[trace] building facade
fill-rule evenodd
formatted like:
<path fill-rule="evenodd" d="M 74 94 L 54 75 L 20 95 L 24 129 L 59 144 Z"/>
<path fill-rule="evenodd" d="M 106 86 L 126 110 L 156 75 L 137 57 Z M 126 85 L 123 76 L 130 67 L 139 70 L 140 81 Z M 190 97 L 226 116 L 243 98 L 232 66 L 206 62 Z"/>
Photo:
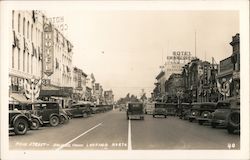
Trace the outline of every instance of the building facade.
<path fill-rule="evenodd" d="M 106 104 L 111 105 L 114 103 L 114 98 L 113 91 L 111 90 L 106 90 L 108 91 L 104 91 L 104 100 Z"/>
<path fill-rule="evenodd" d="M 183 78 L 181 74 L 177 74 L 173 73 L 175 74 L 170 75 L 169 79 L 165 82 L 165 88 L 167 95 L 168 98 L 167 99 L 168 102 L 176 102 L 177 104 L 178 100 L 182 99 L 182 97 L 184 93 L 184 87 Z"/>
<path fill-rule="evenodd" d="M 76 67 L 74 67 L 73 70 L 73 100 L 77 101 L 82 100 L 86 100 L 86 82 L 87 74 L 82 71 L 83 70 Z"/>
<path fill-rule="evenodd" d="M 155 84 L 157 88 L 154 89 L 158 92 L 156 96 L 156 100 L 161 101 L 162 101 L 166 98 L 165 85 L 166 78 L 165 76 L 165 72 L 163 71 L 161 71 L 156 77 L 157 82 Z"/>
<path fill-rule="evenodd" d="M 216 78 L 217 78 L 217 86 L 220 93 L 219 98 L 220 100 L 224 100 L 230 98 L 235 98 L 240 97 L 240 36 L 238 32 L 236 35 L 232 37 L 232 42 L 231 40 L 230 44 L 232 47 L 232 55 L 220 61 L 220 65 L 218 75 Z"/>
<path fill-rule="evenodd" d="M 37 80 L 42 78 L 42 52 L 43 44 L 42 40 L 43 34 L 43 26 L 44 16 L 42 12 L 36 11 L 32 11 L 12 10 L 12 35 L 13 39 L 12 40 L 11 51 L 12 51 L 9 57 L 9 86 L 10 94 L 14 92 L 19 93 L 19 96 L 23 96 L 24 90 L 24 84 L 25 80 L 30 81 L 33 79 L 37 79 Z"/>

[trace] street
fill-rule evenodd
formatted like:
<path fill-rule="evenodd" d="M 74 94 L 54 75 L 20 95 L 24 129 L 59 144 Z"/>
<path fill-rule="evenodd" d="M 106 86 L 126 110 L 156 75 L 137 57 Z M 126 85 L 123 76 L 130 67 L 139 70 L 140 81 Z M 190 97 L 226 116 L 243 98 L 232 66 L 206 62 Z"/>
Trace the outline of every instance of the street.
<path fill-rule="evenodd" d="M 177 117 L 160 118 L 154 118 L 150 115 L 145 115 L 145 120 L 130 120 L 130 123 L 126 118 L 126 113 L 115 110 L 105 113 L 97 114 L 87 118 L 77 118 L 71 119 L 69 123 L 55 127 L 42 127 L 38 130 L 29 130 L 26 135 L 21 136 L 17 136 L 11 133 L 10 132 L 9 141 L 10 149 L 17 150 L 131 150 L 145 150 L 150 149 L 150 150 L 173 149 L 228 149 L 228 144 L 235 144 L 235 147 L 230 149 L 240 149 L 240 136 L 237 134 L 232 135 L 228 134 L 226 130 L 222 128 L 213 129 L 211 126 L 205 125 L 201 126 L 196 123 L 192 123 L 182 120 Z"/>

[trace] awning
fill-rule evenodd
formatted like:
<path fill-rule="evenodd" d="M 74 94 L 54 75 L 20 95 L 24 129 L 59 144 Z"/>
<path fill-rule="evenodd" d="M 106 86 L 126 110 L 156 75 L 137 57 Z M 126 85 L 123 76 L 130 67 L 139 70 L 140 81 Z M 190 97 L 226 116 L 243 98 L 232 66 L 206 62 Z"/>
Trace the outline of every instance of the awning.
<path fill-rule="evenodd" d="M 17 93 L 11 93 L 10 96 L 10 100 L 14 100 L 19 102 L 20 103 L 31 103 L 31 100 L 27 99 L 23 94 Z"/>
<path fill-rule="evenodd" d="M 43 97 L 48 97 L 52 96 L 59 97 L 70 97 L 73 92 L 73 88 L 71 87 L 56 87 L 49 85 L 51 86 L 45 86 L 43 85 L 40 91 L 40 96 Z"/>

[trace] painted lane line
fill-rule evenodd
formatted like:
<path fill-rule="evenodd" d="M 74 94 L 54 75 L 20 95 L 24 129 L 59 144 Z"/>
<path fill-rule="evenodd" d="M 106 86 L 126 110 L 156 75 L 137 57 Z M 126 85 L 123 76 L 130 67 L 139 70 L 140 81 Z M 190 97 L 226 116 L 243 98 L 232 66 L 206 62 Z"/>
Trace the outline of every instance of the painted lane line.
<path fill-rule="evenodd" d="M 132 150 L 132 146 L 131 133 L 131 121 L 129 118 L 128 129 L 128 150 Z"/>
<path fill-rule="evenodd" d="M 97 125 L 91 128 L 78 136 L 73 139 L 62 145 L 58 148 L 55 150 L 60 150 L 68 145 L 77 139 L 84 135 L 93 130 L 101 125 L 102 125 L 103 121 L 102 123 L 100 123 Z"/>

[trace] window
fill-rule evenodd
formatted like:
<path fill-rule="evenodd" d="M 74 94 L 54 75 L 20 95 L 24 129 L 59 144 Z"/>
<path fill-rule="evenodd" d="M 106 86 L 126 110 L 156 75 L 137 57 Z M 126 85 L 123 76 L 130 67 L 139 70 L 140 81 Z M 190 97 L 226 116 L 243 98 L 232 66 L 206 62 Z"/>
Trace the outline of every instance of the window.
<path fill-rule="evenodd" d="M 23 20 L 23 35 L 25 38 L 25 17 Z"/>
<path fill-rule="evenodd" d="M 20 70 L 20 49 L 18 49 L 18 70 Z"/>
<path fill-rule="evenodd" d="M 14 49 L 16 48 L 12 47 L 12 68 L 14 68 L 14 59 L 15 61 L 14 56 Z"/>
<path fill-rule="evenodd" d="M 33 74 L 33 56 L 31 56 L 31 74 Z"/>
<path fill-rule="evenodd" d="M 31 26 L 31 41 L 33 41 L 33 23 Z"/>
<path fill-rule="evenodd" d="M 12 12 L 12 29 L 14 29 L 14 9 Z"/>
<path fill-rule="evenodd" d="M 27 37 L 29 40 L 29 32 L 30 30 L 29 25 L 30 25 L 28 20 L 27 25 Z"/>
<path fill-rule="evenodd" d="M 27 57 L 27 73 L 29 73 L 29 60 L 30 54 L 28 52 Z"/>
<path fill-rule="evenodd" d="M 20 14 L 18 14 L 18 31 L 20 34 Z"/>
<path fill-rule="evenodd" d="M 23 72 L 25 72 L 25 51 L 23 51 Z"/>

